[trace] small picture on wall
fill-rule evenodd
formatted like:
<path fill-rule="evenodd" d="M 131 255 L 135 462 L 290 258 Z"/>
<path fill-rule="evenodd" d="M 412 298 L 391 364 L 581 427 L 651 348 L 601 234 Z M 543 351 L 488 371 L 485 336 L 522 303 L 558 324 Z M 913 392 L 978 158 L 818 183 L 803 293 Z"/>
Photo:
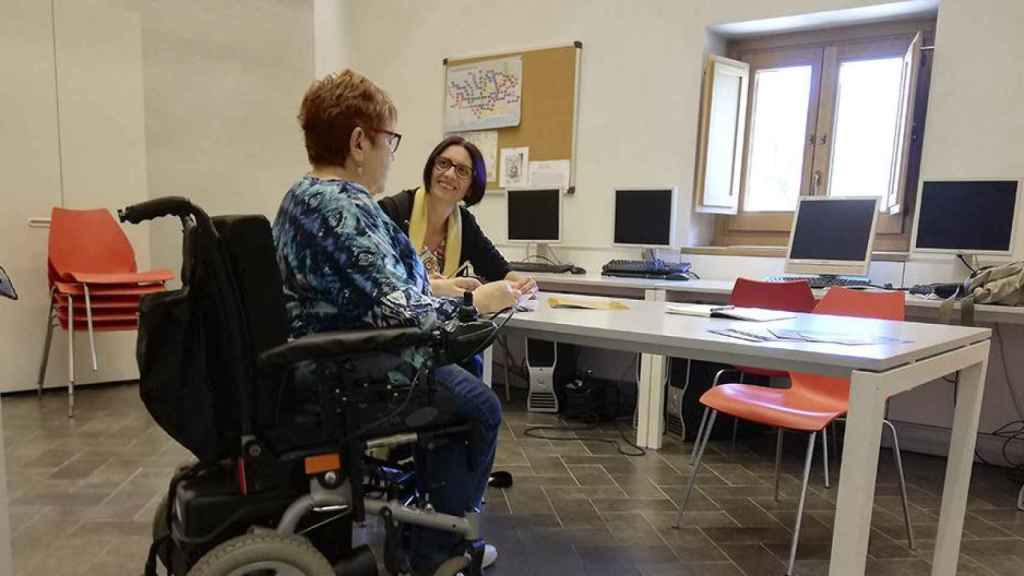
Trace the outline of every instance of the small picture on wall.
<path fill-rule="evenodd" d="M 503 188 L 529 186 L 529 147 L 519 147 L 517 148 L 503 148 L 501 151 L 501 164 L 500 181 L 499 185 Z"/>

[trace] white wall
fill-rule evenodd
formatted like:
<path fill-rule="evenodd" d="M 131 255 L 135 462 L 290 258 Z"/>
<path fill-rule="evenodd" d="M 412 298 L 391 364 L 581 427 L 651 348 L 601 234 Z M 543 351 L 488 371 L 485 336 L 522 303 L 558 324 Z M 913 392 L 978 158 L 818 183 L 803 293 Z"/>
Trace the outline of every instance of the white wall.
<path fill-rule="evenodd" d="M 321 78 L 327 74 L 343 70 L 351 66 L 351 34 L 350 25 L 352 12 L 348 0 L 314 0 L 313 10 L 315 74 L 316 78 Z"/>
<path fill-rule="evenodd" d="M 287 187 L 307 169 L 300 131 L 295 119 L 302 94 L 313 77 L 313 0 L 262 0 L 242 4 L 231 0 L 181 3 L 146 0 L 61 0 L 49 1 L 15 0 L 0 2 L 0 65 L 9 79 L 0 88 L 0 154 L 7 193 L 0 217 L 0 264 L 9 271 L 22 297 L 18 302 L 0 301 L 0 349 L 6 361 L 0 363 L 0 392 L 33 388 L 43 345 L 47 307 L 46 259 L 47 229 L 27 227 L 28 218 L 49 216 L 52 206 L 116 208 L 162 195 L 188 195 L 213 213 L 258 212 L 272 217 Z M 100 371 L 88 369 L 88 341 L 80 332 L 76 337 L 77 380 L 83 383 L 137 378 L 134 332 L 97 334 Z M 181 236 L 173 222 L 163 221 L 154 225 L 125 226 L 140 267 L 180 265 Z M 64 386 L 67 377 L 66 334 L 57 330 L 46 379 L 49 385 Z"/>
<path fill-rule="evenodd" d="M 403 143 L 389 180 L 389 190 L 396 191 L 414 184 L 426 155 L 441 135 L 441 58 L 583 41 L 576 195 L 565 201 L 565 240 L 557 254 L 592 270 L 623 252 L 610 250 L 611 190 L 616 185 L 666 184 L 679 186 L 684 195 L 684 237 L 694 241 L 707 234 L 707 218 L 690 213 L 703 54 L 715 44 L 706 34 L 707 26 L 812 13 L 908 3 L 873 0 L 781 0 L 755 3 L 746 0 L 648 1 L 521 0 L 513 4 L 474 0 L 450 0 L 443 3 L 423 3 L 407 0 L 351 0 L 352 64 L 391 93 L 397 104 Z M 922 171 L 923 179 L 953 176 L 1024 176 L 1024 110 L 1019 103 L 1024 91 L 1024 40 L 1016 29 L 1024 17 L 1024 2 L 997 0 L 942 0 L 938 19 Z M 910 283 L 960 280 L 965 270 L 948 258 L 915 258 L 906 265 L 884 262 L 874 264 L 870 273 L 876 282 Z M 948 389 L 939 385 L 900 399 L 893 412 L 908 421 L 947 423 L 952 400 Z M 706 278 L 731 278 L 742 274 L 758 276 L 782 271 L 782 259 L 686 256 Z M 1018 417 L 1003 376 L 999 357 L 992 357 L 982 428 L 988 431 Z M 496 239 L 504 236 L 502 199 L 496 195 L 475 208 L 484 227 Z M 1009 348 L 1020 343 L 1015 327 L 1003 328 Z M 1008 371 L 1024 376 L 1023 363 L 1012 362 Z M 522 248 L 502 247 L 509 257 L 521 256 Z M 1024 257 L 1024 245 L 1018 244 L 1015 257 Z"/>

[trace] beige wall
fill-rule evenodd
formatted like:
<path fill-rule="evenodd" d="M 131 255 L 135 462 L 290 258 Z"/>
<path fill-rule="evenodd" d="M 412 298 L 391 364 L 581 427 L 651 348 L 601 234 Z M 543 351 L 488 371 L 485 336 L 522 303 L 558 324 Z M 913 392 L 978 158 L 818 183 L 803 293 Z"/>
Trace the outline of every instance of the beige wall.
<path fill-rule="evenodd" d="M 0 87 L 0 147 L 7 194 L 0 220 L 5 240 L 0 247 L 0 262 L 12 276 L 22 297 L 18 302 L 0 301 L 0 351 L 17 362 L 0 362 L 0 391 L 33 388 L 42 348 L 47 306 L 45 268 L 47 229 L 29 229 L 28 218 L 48 216 L 51 206 L 117 208 L 152 197 L 175 194 L 189 196 L 212 213 L 258 212 L 272 217 L 287 187 L 307 168 L 295 116 L 301 96 L 313 76 L 313 0 L 166 2 L 154 0 L 59 0 L 49 1 L 15 0 L 0 2 L 0 65 L 10 79 Z M 88 369 L 88 344 L 83 334 L 76 337 L 76 365 L 80 383 L 136 378 L 133 332 L 98 335 L 99 372 Z M 141 265 L 179 266 L 181 237 L 174 222 L 164 221 L 157 224 L 125 227 Z M 66 335 L 56 332 L 47 382 L 58 387 L 66 382 Z"/>

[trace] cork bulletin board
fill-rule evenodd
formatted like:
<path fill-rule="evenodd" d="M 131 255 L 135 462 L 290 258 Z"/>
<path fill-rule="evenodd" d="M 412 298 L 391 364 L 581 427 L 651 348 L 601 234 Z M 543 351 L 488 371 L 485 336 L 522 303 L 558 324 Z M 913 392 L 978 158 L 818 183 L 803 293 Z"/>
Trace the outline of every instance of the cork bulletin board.
<path fill-rule="evenodd" d="M 583 43 L 577 42 L 565 46 L 519 51 L 512 51 L 461 58 L 447 58 L 443 61 L 445 97 L 449 95 L 449 71 L 456 67 L 493 62 L 514 61 L 520 76 L 518 124 L 491 128 L 496 134 L 498 157 L 503 149 L 528 147 L 529 163 L 548 161 L 569 161 L 569 193 L 575 186 L 575 144 L 578 121 L 579 70 Z M 459 131 L 446 128 L 447 132 L 472 137 L 476 131 Z M 488 182 L 488 189 L 501 189 L 500 178 Z"/>

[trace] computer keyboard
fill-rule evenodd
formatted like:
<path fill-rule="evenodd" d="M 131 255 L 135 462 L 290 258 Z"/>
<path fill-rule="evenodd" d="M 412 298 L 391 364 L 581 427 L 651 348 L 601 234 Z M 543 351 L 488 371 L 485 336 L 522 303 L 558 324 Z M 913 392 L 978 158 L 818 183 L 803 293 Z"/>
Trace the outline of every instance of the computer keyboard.
<path fill-rule="evenodd" d="M 576 267 L 572 264 L 557 264 L 545 262 L 509 262 L 510 269 L 514 271 L 533 273 L 565 273 L 572 272 Z"/>
<path fill-rule="evenodd" d="M 837 286 L 845 287 L 870 286 L 870 278 L 857 276 L 810 276 L 790 275 L 770 276 L 767 281 L 774 282 L 797 281 L 807 281 L 812 289 L 822 289 Z"/>
<path fill-rule="evenodd" d="M 649 278 L 675 280 L 689 280 L 690 263 L 686 262 L 678 263 L 672 263 L 661 260 L 622 260 L 618 259 L 610 261 L 602 267 L 602 275 L 608 276 Z"/>

